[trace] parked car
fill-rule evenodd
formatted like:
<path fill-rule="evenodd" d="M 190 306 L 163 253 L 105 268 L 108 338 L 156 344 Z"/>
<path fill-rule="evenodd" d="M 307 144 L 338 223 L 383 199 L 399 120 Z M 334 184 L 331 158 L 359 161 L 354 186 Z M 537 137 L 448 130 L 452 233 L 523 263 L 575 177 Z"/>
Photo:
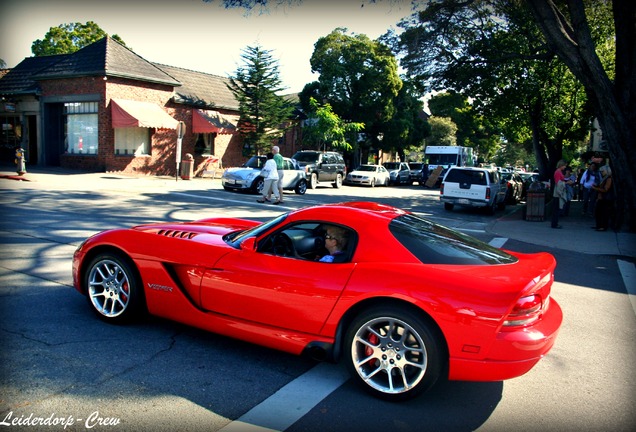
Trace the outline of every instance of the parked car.
<path fill-rule="evenodd" d="M 226 169 L 222 175 L 221 182 L 224 189 L 234 191 L 246 191 L 259 194 L 262 194 L 264 179 L 260 175 L 261 170 L 267 160 L 265 156 L 253 156 L 241 167 Z M 304 195 L 307 189 L 307 182 L 305 173 L 298 163 L 292 159 L 288 158 L 284 158 L 283 190 L 294 190 L 296 194 Z"/>
<path fill-rule="evenodd" d="M 525 374 L 552 348 L 562 321 L 562 311 L 551 295 L 556 260 L 545 252 L 530 254 L 504 251 L 403 210 L 373 202 L 352 202 L 301 208 L 263 223 L 223 216 L 190 222 L 167 222 L 106 231 L 86 239 L 73 254 L 72 273 L 74 288 L 86 296 L 88 305 L 103 322 L 122 323 L 149 314 L 294 354 L 305 354 L 313 358 L 345 362 L 355 382 L 377 397 L 392 400 L 408 399 L 430 388 L 442 374 L 451 380 L 474 381 L 500 381 Z M 315 260 L 325 252 L 326 231 L 338 227 L 342 252 L 331 264 Z M 120 337 L 132 339 L 132 329 Z"/>
<path fill-rule="evenodd" d="M 522 179 L 523 183 L 522 192 L 522 200 L 525 200 L 527 196 L 527 193 L 532 183 L 538 182 L 540 181 L 540 177 L 538 173 L 531 173 L 525 172 L 519 174 Z"/>
<path fill-rule="evenodd" d="M 309 187 L 314 190 L 320 182 L 332 182 L 333 187 L 340 188 L 347 172 L 343 156 L 336 152 L 324 152 L 309 150 L 303 150 L 294 154 L 292 158 L 298 162 L 305 171 L 308 181 Z"/>
<path fill-rule="evenodd" d="M 502 184 L 506 187 L 505 203 L 513 205 L 522 200 L 523 194 L 523 181 L 521 177 L 518 173 L 514 172 L 502 172 L 500 176 Z"/>
<path fill-rule="evenodd" d="M 472 207 L 485 208 L 489 213 L 493 214 L 497 208 L 503 209 L 505 206 L 505 199 L 506 191 L 505 186 L 500 183 L 499 172 L 495 169 L 468 167 L 451 167 L 445 175 L 440 188 L 440 201 L 444 203 L 445 209 L 450 211 L 457 205 L 468 207 Z"/>
<path fill-rule="evenodd" d="M 389 171 L 390 177 L 390 184 L 394 185 L 407 184 L 412 184 L 411 177 L 410 169 L 408 164 L 404 162 L 386 162 L 382 165 Z"/>
<path fill-rule="evenodd" d="M 362 165 L 348 173 L 345 179 L 345 184 L 360 185 L 365 185 L 373 187 L 377 185 L 384 186 L 388 186 L 390 179 L 389 172 L 382 165 Z"/>
<path fill-rule="evenodd" d="M 428 170 L 427 164 L 420 162 L 410 162 L 408 163 L 410 170 L 410 179 L 412 184 L 416 182 L 421 185 L 423 183 L 422 178 L 423 180 L 423 169 L 425 168 Z"/>

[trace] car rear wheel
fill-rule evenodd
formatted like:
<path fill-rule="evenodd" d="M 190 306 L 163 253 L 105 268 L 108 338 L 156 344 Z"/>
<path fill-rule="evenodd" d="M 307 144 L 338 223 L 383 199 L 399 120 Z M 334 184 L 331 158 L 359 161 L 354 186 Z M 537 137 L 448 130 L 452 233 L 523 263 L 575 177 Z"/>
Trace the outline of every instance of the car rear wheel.
<path fill-rule="evenodd" d="M 333 184 L 333 187 L 339 189 L 342 185 L 342 181 L 343 179 L 342 174 L 338 173 L 336 176 L 336 179 Z"/>
<path fill-rule="evenodd" d="M 303 179 L 300 181 L 299 181 L 294 190 L 296 194 L 303 195 L 306 193 L 307 189 L 307 181 Z"/>
<path fill-rule="evenodd" d="M 312 173 L 310 176 L 310 178 L 309 185 L 310 189 L 316 189 L 318 181 L 316 173 Z"/>
<path fill-rule="evenodd" d="M 395 401 L 409 399 L 429 389 L 437 380 L 441 374 L 445 357 L 440 338 L 426 321 L 408 310 L 396 307 L 376 307 L 361 314 L 351 324 L 347 332 L 344 353 L 349 371 L 356 383 L 375 396 L 387 400 Z"/>
<path fill-rule="evenodd" d="M 130 260 L 114 253 L 104 253 L 95 257 L 90 263 L 85 274 L 85 284 L 88 301 L 95 313 L 102 319 L 109 322 L 117 323 L 127 321 L 139 315 L 143 309 L 144 301 L 143 288 L 136 270 Z"/>

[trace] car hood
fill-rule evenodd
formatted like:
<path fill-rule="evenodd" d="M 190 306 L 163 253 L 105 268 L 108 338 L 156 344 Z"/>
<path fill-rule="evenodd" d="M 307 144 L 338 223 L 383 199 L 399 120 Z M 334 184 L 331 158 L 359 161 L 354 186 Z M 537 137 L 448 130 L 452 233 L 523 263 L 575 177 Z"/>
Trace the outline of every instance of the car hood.
<path fill-rule="evenodd" d="M 260 223 L 259 222 L 248 220 L 228 218 L 213 218 L 211 219 L 205 219 L 197 221 L 184 223 L 165 223 L 141 225 L 131 228 L 134 230 L 161 235 L 167 237 L 174 237 L 192 239 L 205 234 L 218 236 L 222 236 L 230 232 L 252 228 Z"/>
<path fill-rule="evenodd" d="M 260 173 L 261 169 L 245 167 L 237 167 L 233 168 L 229 168 L 224 171 L 223 176 L 231 175 L 233 177 L 238 177 L 245 178 L 256 173 Z"/>

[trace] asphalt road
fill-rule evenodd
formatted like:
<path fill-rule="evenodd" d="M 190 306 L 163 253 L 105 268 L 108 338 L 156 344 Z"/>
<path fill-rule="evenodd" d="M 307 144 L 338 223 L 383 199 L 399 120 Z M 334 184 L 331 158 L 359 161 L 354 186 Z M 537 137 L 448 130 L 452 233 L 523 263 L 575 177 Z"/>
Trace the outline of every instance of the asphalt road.
<path fill-rule="evenodd" d="M 279 430 L 300 431 L 563 431 L 632 430 L 636 422 L 635 398 L 636 392 L 636 315 L 630 302 L 615 257 L 580 254 L 491 236 L 486 230 L 490 216 L 469 212 L 444 213 L 434 192 L 415 187 L 385 188 L 322 187 L 303 196 L 286 195 L 286 205 L 278 207 L 257 204 L 255 196 L 225 192 L 217 188 L 174 188 L 166 182 L 138 183 L 115 176 L 103 176 L 97 184 L 83 181 L 26 183 L 0 179 L 0 198 L 2 202 L 0 268 L 0 425 L 12 430 L 217 431 Z M 351 383 L 340 366 L 318 363 L 154 318 L 129 326 L 108 325 L 96 319 L 81 295 L 71 288 L 71 254 L 84 238 L 100 230 L 154 221 L 189 220 L 220 214 L 263 220 L 291 208 L 317 203 L 370 198 L 417 212 L 485 240 L 522 252 L 545 250 L 554 254 L 558 262 L 552 294 L 564 309 L 564 323 L 554 348 L 529 374 L 505 382 L 481 383 L 440 381 L 429 393 L 406 403 L 388 403 L 367 396 Z"/>

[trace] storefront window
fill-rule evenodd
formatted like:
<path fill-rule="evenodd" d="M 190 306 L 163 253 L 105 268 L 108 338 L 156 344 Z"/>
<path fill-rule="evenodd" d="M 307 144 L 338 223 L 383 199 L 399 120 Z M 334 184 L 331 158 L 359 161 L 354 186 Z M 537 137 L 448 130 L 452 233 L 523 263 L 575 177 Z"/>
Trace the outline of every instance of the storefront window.
<path fill-rule="evenodd" d="M 150 129 L 139 127 L 128 127 L 124 128 L 114 128 L 115 134 L 115 155 L 133 155 L 135 156 L 150 155 Z"/>
<path fill-rule="evenodd" d="M 64 113 L 66 116 L 66 152 L 72 154 L 83 154 L 96 155 L 98 150 L 98 102 L 78 102 L 74 103 L 64 103 Z"/>
<path fill-rule="evenodd" d="M 216 133 L 199 133 L 195 145 L 195 153 L 199 155 L 205 154 L 206 155 L 213 155 L 215 150 L 215 143 Z"/>

